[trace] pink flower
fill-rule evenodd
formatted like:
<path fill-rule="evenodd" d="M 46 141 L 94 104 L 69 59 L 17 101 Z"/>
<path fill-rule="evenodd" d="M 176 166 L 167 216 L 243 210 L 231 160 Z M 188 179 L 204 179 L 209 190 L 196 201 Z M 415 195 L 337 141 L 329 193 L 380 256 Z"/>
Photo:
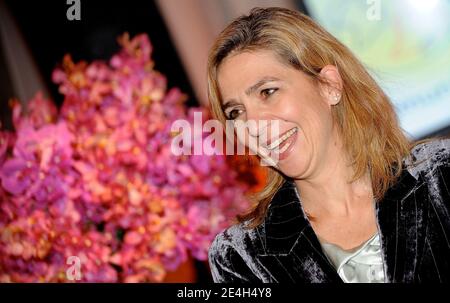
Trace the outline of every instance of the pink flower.
<path fill-rule="evenodd" d="M 108 62 L 74 63 L 69 55 L 65 56 L 61 65 L 52 74 L 53 81 L 58 84 L 64 100 L 59 114 L 51 102 L 38 94 L 29 102 L 25 112 L 17 101 L 13 107 L 14 133 L 0 132 L 0 282 L 71 282 L 67 275 L 67 258 L 76 257 L 81 261 L 81 282 L 162 282 L 168 270 L 173 271 L 190 256 L 206 261 L 208 248 L 215 235 L 228 225 L 233 216 L 250 206 L 243 196 L 247 186 L 239 182 L 224 156 L 174 156 L 171 152 L 171 123 L 178 118 L 193 122 L 193 114 L 201 110 L 204 120 L 210 118 L 205 108 L 185 108 L 184 103 L 188 97 L 176 88 L 167 89 L 167 79 L 153 68 L 152 47 L 147 35 L 138 35 L 132 39 L 126 34 L 119 39 L 123 49 Z"/>
<path fill-rule="evenodd" d="M 2 184 L 2 186 L 5 190 L 14 195 L 18 195 L 22 194 L 25 190 L 31 186 L 35 180 L 37 180 L 39 172 L 37 166 L 32 163 L 20 158 L 13 158 L 6 161 L 3 165 L 0 171 L 0 177 Z"/>
<path fill-rule="evenodd" d="M 4 161 L 8 155 L 8 154 L 12 149 L 14 145 L 15 141 L 15 134 L 7 131 L 1 131 L 0 129 L 0 167 Z"/>

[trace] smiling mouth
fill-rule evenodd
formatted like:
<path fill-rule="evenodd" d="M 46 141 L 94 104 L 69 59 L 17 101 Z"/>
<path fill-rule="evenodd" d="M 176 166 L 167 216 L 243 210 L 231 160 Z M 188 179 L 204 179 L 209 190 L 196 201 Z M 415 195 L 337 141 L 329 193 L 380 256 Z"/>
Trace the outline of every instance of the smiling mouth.
<path fill-rule="evenodd" d="M 277 148 L 277 147 L 288 139 L 298 131 L 298 128 L 296 127 L 293 128 L 287 131 L 280 137 L 276 140 L 268 145 L 267 148 L 268 149 L 272 151 L 273 150 Z"/>

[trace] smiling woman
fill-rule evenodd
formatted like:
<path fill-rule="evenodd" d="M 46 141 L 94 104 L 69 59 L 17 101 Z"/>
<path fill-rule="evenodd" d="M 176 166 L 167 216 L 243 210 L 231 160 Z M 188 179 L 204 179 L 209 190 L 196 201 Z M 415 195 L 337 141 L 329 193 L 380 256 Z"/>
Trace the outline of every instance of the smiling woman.
<path fill-rule="evenodd" d="M 277 156 L 269 170 L 265 188 L 256 196 L 256 207 L 238 218 L 240 222 L 217 235 L 209 251 L 209 261 L 215 282 L 245 281 L 282 282 L 416 282 L 428 280 L 450 281 L 450 246 L 443 244 L 450 234 L 450 195 L 448 191 L 450 171 L 450 140 L 436 137 L 414 143 L 403 134 L 391 101 L 348 48 L 305 15 L 283 8 L 255 8 L 247 15 L 241 16 L 224 29 L 211 49 L 208 64 L 208 92 L 214 116 L 223 123 L 228 119 L 236 122 L 265 121 L 269 123 L 253 123 L 238 139 L 262 158 Z M 251 145 L 249 138 L 270 138 Z M 279 126 L 275 134 L 267 134 L 274 123 Z"/>

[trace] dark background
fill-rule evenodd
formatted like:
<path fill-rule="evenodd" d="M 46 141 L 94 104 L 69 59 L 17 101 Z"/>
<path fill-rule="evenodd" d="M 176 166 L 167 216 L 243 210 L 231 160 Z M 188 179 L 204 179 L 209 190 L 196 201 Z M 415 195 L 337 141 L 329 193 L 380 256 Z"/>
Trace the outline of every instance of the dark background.
<path fill-rule="evenodd" d="M 120 49 L 116 39 L 125 32 L 129 33 L 131 37 L 141 33 L 147 33 L 153 46 L 152 58 L 155 62 L 155 69 L 161 72 L 168 78 L 168 88 L 176 86 L 189 96 L 187 106 L 193 106 L 198 105 L 186 74 L 172 42 L 167 29 L 155 3 L 151 1 L 133 1 L 133 6 L 127 1 L 111 1 L 99 0 L 81 1 L 81 20 L 69 21 L 66 16 L 66 12 L 69 7 L 64 0 L 31 1 L 27 0 L 6 0 L 5 2 L 21 31 L 52 98 L 59 107 L 62 103 L 64 97 L 58 93 L 58 87 L 51 82 L 51 73 L 56 66 L 61 63 L 64 55 L 69 52 L 75 62 L 82 60 L 89 62 L 96 59 L 107 60 Z M 10 112 L 6 105 L 9 98 L 13 97 L 10 84 L 10 80 L 5 72 L 0 72 L 0 83 L 2 83 L 1 94 L 2 121 L 5 128 L 11 129 Z M 0 50 L 0 65 L 5 67 L 3 55 Z"/>

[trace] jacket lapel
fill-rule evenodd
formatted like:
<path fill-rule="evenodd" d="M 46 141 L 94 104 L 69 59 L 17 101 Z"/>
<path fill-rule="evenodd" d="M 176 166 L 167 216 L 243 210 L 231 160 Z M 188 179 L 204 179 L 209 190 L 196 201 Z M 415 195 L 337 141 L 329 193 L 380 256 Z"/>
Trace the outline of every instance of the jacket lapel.
<path fill-rule="evenodd" d="M 307 283 L 316 282 L 343 282 L 326 257 L 301 205 L 294 181 L 287 179 L 274 196 L 269 207 L 266 219 L 259 232 L 264 235 L 263 240 L 263 247 L 258 253 L 260 260 L 269 271 L 278 274 L 274 277 L 277 282 L 303 282 Z"/>
<path fill-rule="evenodd" d="M 388 282 L 412 282 L 417 281 L 417 270 L 424 245 L 427 221 L 428 203 L 428 189 L 421 175 L 414 176 L 406 169 L 404 169 L 397 183 L 387 191 L 383 199 L 376 204 L 376 212 L 380 233 L 380 240 L 382 248 L 385 267 L 386 278 Z"/>

